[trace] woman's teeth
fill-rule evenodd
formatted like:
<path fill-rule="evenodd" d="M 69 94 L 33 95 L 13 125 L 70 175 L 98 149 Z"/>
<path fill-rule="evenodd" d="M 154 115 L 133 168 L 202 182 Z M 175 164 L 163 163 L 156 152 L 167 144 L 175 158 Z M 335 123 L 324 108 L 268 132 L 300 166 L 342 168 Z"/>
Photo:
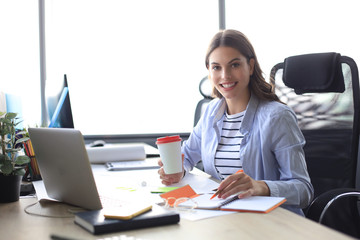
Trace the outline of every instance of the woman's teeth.
<path fill-rule="evenodd" d="M 225 88 L 229 88 L 235 85 L 235 83 L 228 83 L 224 84 L 220 84 Z"/>

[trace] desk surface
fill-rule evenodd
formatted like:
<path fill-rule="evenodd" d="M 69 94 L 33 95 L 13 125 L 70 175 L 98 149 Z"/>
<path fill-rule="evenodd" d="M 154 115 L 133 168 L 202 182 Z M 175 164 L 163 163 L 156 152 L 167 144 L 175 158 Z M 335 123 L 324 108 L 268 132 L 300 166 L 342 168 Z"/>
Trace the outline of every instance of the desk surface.
<path fill-rule="evenodd" d="M 169 239 L 173 240 L 180 239 L 228 239 L 262 239 L 273 240 L 290 239 L 294 240 L 299 239 L 315 239 L 319 240 L 324 239 L 353 239 L 345 235 L 336 231 L 297 215 L 280 207 L 266 214 L 252 213 L 237 213 L 206 219 L 195 221 L 190 221 L 182 218 L 179 224 L 127 231 L 103 235 L 94 236 L 74 223 L 74 218 L 53 218 L 30 215 L 23 210 L 28 206 L 37 202 L 37 198 L 22 198 L 17 202 L 4 204 L 0 204 L 0 239 L 50 239 L 50 234 L 55 234 L 68 237 L 72 239 L 99 239 L 124 235 L 130 239 L 164 240 Z M 104 167 L 98 166 L 93 167 L 94 174 L 103 172 Z M 159 179 L 156 174 L 150 175 Z M 200 175 L 205 173 L 198 171 Z M 137 179 L 139 174 L 135 174 Z M 116 172 L 111 174 L 118 175 Z"/>
<path fill-rule="evenodd" d="M 222 216 L 204 220 L 194 221 L 181 220 L 179 224 L 116 233 L 96 236 L 91 234 L 74 224 L 74 218 L 51 218 L 27 215 L 24 211 L 24 207 L 36 202 L 37 198 L 26 198 L 14 203 L 4 204 L 0 204 L 0 225 L 1 239 L 50 239 L 50 234 L 57 234 L 75 239 L 98 239 L 109 237 L 125 235 L 130 238 L 130 237 L 159 240 L 160 239 L 187 239 L 191 236 L 194 236 L 189 239 L 220 239 L 217 237 L 222 235 L 221 239 L 266 239 L 270 240 L 289 239 L 315 239 L 319 240 L 324 239 L 352 239 L 347 236 L 297 215 L 282 208 L 278 208 L 267 214 L 245 213 L 239 213 Z"/>

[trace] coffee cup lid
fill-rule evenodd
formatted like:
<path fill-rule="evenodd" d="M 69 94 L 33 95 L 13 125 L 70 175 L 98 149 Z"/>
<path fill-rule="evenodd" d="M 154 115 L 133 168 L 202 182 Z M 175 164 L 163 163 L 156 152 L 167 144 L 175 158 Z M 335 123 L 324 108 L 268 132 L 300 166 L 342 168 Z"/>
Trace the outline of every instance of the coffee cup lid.
<path fill-rule="evenodd" d="M 156 144 L 162 144 L 166 143 L 177 142 L 182 140 L 179 135 L 174 135 L 176 136 L 169 136 L 158 138 L 157 139 Z"/>

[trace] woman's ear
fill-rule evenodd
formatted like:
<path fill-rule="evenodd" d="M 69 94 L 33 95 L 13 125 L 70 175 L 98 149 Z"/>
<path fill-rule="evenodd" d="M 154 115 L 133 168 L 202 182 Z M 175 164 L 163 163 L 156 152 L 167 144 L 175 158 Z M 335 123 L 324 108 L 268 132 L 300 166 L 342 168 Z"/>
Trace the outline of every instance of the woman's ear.
<path fill-rule="evenodd" d="M 254 71 L 255 59 L 253 58 L 251 58 L 249 62 L 250 68 L 250 76 L 252 76 Z"/>

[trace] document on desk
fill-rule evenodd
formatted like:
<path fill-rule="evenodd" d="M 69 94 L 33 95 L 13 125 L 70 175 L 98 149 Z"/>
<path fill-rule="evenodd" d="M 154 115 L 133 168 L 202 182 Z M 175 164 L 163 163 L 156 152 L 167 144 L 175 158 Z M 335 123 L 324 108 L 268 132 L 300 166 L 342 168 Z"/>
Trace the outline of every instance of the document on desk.
<path fill-rule="evenodd" d="M 114 162 L 109 162 L 105 164 L 107 170 L 112 171 L 122 171 L 131 170 L 150 169 L 156 169 L 161 167 L 158 164 L 157 159 L 153 158 L 147 158 L 149 159 L 141 160 L 124 161 Z"/>
<path fill-rule="evenodd" d="M 237 196 L 233 196 L 226 199 L 222 199 L 216 198 L 210 200 L 211 194 L 204 194 L 199 196 L 194 199 L 198 203 L 197 209 L 214 209 L 226 211 L 252 212 L 263 213 L 267 213 L 271 211 L 282 204 L 287 200 L 282 197 L 255 196 L 244 198 L 239 200 Z M 186 205 L 189 203 L 185 202 L 179 205 Z"/>
<path fill-rule="evenodd" d="M 143 144 L 108 144 L 101 147 L 86 147 L 90 163 L 98 164 L 110 162 L 126 161 L 133 160 L 144 160 L 146 157 L 145 148 Z"/>
<path fill-rule="evenodd" d="M 186 185 L 190 185 L 195 192 L 200 193 L 207 193 L 211 192 L 211 190 L 216 188 L 220 185 L 216 181 L 212 180 L 209 175 L 205 173 L 200 170 L 196 169 L 196 174 L 194 173 L 186 173 L 185 177 L 178 183 L 170 185 L 172 186 L 170 187 L 182 187 Z"/>
<path fill-rule="evenodd" d="M 196 204 L 195 209 L 216 210 L 228 211 L 247 212 L 268 213 L 282 204 L 287 200 L 283 197 L 256 196 L 239 199 L 237 195 L 234 195 L 224 199 L 217 198 L 211 199 L 212 193 L 197 193 L 192 189 L 190 185 L 185 186 L 174 190 L 160 195 L 162 198 L 166 199 L 173 198 L 177 199 L 182 198 L 188 198 L 192 200 L 182 202 L 177 206 L 182 207 L 190 207 L 194 206 L 194 201 Z"/>

